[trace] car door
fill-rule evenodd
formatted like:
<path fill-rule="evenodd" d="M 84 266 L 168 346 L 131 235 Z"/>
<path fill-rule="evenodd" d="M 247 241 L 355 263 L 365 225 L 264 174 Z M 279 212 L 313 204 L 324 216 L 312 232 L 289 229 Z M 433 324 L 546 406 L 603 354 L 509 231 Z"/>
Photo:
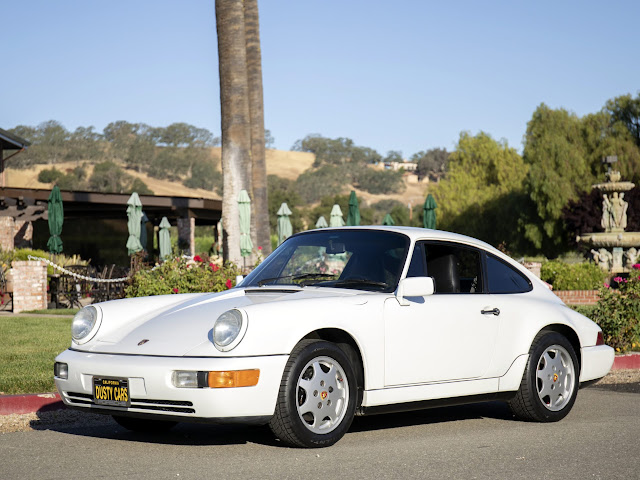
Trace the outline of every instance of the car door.
<path fill-rule="evenodd" d="M 385 341 L 385 386 L 393 386 L 481 378 L 488 369 L 491 362 L 499 326 L 498 313 L 491 303 L 491 296 L 487 295 L 483 275 L 483 256 L 480 250 L 453 242 L 424 241 L 416 244 L 407 276 L 430 276 L 435 279 L 436 294 L 424 297 L 408 297 L 409 305 L 403 306 L 394 298 L 387 299 L 384 306 Z"/>

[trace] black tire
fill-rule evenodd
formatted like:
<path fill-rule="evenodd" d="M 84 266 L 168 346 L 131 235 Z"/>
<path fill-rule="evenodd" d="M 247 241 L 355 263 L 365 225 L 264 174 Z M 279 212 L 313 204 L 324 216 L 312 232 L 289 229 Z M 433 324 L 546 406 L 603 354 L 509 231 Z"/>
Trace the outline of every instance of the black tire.
<path fill-rule="evenodd" d="M 525 369 L 520 387 L 514 398 L 510 400 L 509 405 L 512 411 L 517 418 L 528 421 L 549 422 L 559 421 L 569 413 L 575 402 L 579 385 L 579 364 L 573 347 L 566 337 L 556 332 L 543 331 L 537 335 L 532 344 L 527 365 Z"/>
<path fill-rule="evenodd" d="M 134 432 L 145 433 L 162 433 L 168 431 L 178 423 L 173 421 L 167 421 L 137 418 L 133 417 L 112 415 L 113 419 L 121 426 L 126 429 Z"/>
<path fill-rule="evenodd" d="M 274 434 L 283 442 L 291 446 L 310 448 L 326 447 L 334 444 L 348 431 L 355 413 L 357 397 L 357 382 L 353 367 L 344 351 L 333 343 L 315 340 L 305 340 L 296 346 L 292 352 L 284 370 L 275 411 L 269 425 Z"/>

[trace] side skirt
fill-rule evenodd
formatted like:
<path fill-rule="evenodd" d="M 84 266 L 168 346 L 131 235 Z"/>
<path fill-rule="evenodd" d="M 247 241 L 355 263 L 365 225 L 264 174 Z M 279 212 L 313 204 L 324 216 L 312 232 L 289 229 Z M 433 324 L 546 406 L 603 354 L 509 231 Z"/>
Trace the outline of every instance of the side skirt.
<path fill-rule="evenodd" d="M 495 393 L 447 398 L 422 401 L 375 406 L 367 407 L 361 407 L 356 411 L 356 415 L 361 416 L 403 412 L 427 409 L 435 408 L 493 401 L 509 401 L 517 392 L 497 392 Z"/>

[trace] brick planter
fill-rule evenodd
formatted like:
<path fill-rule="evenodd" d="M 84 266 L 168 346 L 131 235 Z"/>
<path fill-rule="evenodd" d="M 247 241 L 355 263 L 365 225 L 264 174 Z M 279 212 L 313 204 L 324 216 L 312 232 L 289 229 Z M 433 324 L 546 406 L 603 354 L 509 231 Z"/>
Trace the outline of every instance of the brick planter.
<path fill-rule="evenodd" d="M 14 261 L 12 264 L 13 288 L 13 312 L 18 313 L 23 311 L 47 309 L 47 266 L 45 262 L 39 261 Z"/>
<path fill-rule="evenodd" d="M 559 290 L 554 292 L 565 304 L 570 305 L 594 305 L 598 302 L 599 296 L 599 290 Z"/>

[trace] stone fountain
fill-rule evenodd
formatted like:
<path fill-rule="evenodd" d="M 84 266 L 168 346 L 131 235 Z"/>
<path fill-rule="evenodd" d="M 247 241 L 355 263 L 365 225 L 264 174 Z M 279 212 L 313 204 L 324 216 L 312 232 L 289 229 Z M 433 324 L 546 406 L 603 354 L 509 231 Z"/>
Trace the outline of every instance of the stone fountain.
<path fill-rule="evenodd" d="M 601 225 L 604 231 L 581 235 L 577 237 L 577 242 L 590 245 L 594 261 L 604 270 L 613 274 L 628 272 L 632 270 L 632 266 L 637 263 L 640 256 L 640 232 L 626 232 L 628 203 L 624 199 L 624 194 L 636 186 L 632 182 L 622 181 L 620 172 L 609 168 L 607 174 L 607 181 L 591 187 L 600 191 L 603 196 Z M 605 162 L 611 164 L 617 161 L 616 156 L 606 158 Z"/>

